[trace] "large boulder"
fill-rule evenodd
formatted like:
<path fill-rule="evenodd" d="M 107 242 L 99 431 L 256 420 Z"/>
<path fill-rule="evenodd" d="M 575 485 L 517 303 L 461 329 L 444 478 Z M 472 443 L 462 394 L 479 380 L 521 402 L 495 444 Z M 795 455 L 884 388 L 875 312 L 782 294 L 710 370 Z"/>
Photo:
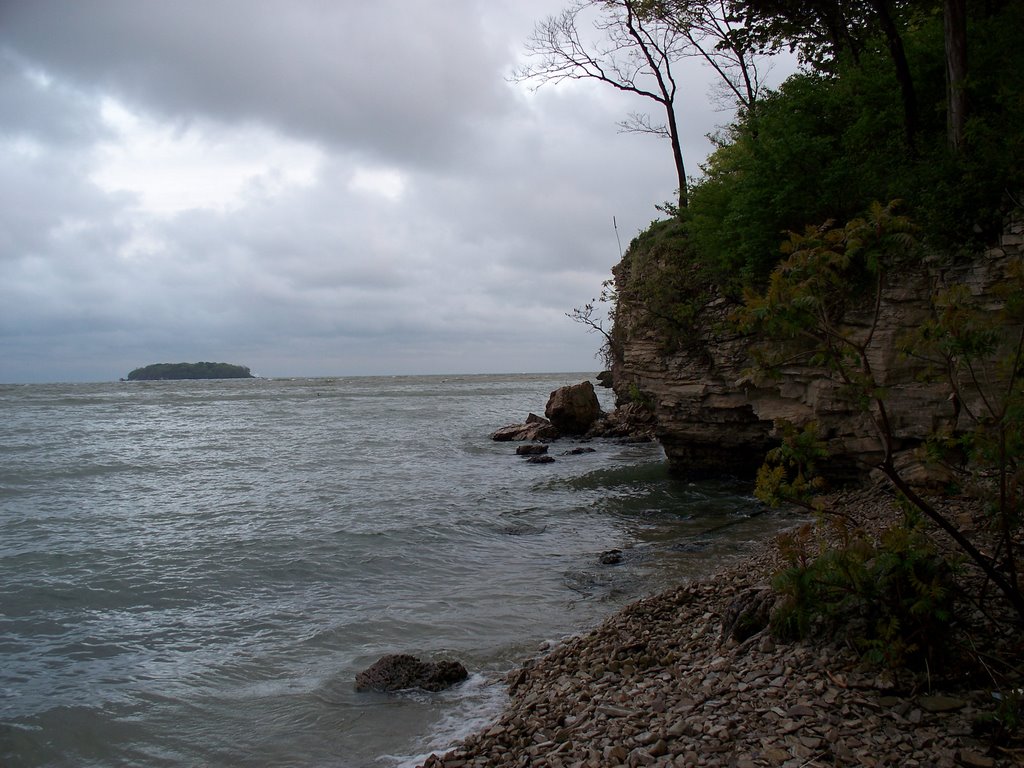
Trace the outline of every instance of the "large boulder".
<path fill-rule="evenodd" d="M 357 674 L 355 680 L 356 691 L 375 691 L 386 692 L 410 689 L 420 689 L 434 692 L 443 690 L 465 680 L 468 676 L 466 668 L 460 663 L 452 661 L 426 662 L 408 654 L 390 654 L 384 656 L 367 669 Z"/>
<path fill-rule="evenodd" d="M 493 441 L 539 441 L 556 439 L 559 435 L 558 429 L 548 420 L 535 414 L 529 414 L 525 423 L 509 425 L 501 428 L 491 435 Z"/>
<path fill-rule="evenodd" d="M 552 392 L 546 405 L 545 415 L 560 432 L 573 435 L 583 435 L 602 414 L 599 402 L 591 381 L 584 381 L 579 384 L 562 387 Z"/>

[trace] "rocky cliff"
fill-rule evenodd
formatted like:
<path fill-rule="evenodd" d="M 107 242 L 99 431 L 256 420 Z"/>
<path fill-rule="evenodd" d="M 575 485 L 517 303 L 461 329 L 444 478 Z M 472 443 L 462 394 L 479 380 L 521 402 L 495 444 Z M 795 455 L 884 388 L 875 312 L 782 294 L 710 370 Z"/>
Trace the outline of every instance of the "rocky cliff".
<path fill-rule="evenodd" d="M 826 472 L 838 479 L 867 472 L 882 456 L 879 435 L 868 414 L 844 398 L 839 386 L 819 369 L 800 364 L 784 367 L 776 380 L 760 380 L 750 375 L 752 338 L 737 334 L 729 318 L 737 305 L 719 296 L 706 304 L 689 334 L 669 350 L 642 303 L 622 299 L 633 294 L 623 283 L 628 279 L 628 256 L 614 271 L 620 297 L 616 317 L 617 358 L 613 364 L 614 384 L 619 403 L 645 401 L 656 417 L 655 432 L 675 473 L 688 476 L 723 475 L 751 476 L 761 463 L 767 450 L 778 442 L 775 421 L 783 418 L 798 426 L 816 420 L 831 457 Z M 898 463 L 912 464 L 923 441 L 939 427 L 955 420 L 957 411 L 946 386 L 927 380 L 923 364 L 899 352 L 899 342 L 933 313 L 931 298 L 938 287 L 958 283 L 968 286 L 981 311 L 996 311 L 1001 304 L 992 291 L 1005 277 L 1007 264 L 1024 253 L 1024 217 L 1011 221 L 997 246 L 988 249 L 975 259 L 934 261 L 889 275 L 882 292 L 879 320 L 870 350 L 870 361 L 878 382 L 886 388 L 886 402 L 893 415 Z M 866 328 L 873 312 L 863 307 L 844 317 L 850 331 Z"/>

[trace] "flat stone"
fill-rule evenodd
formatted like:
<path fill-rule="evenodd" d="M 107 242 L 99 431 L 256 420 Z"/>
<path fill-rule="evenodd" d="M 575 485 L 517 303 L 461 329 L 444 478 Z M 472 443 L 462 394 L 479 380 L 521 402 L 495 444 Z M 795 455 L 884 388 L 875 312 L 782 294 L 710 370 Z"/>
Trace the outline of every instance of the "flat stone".
<path fill-rule="evenodd" d="M 918 697 L 918 702 L 921 707 L 927 711 L 934 713 L 955 711 L 964 707 L 966 703 L 963 700 L 943 695 L 932 695 Z"/>
<path fill-rule="evenodd" d="M 970 750 L 961 750 L 958 756 L 959 762 L 963 765 L 969 768 L 993 768 L 995 761 L 994 759 L 980 754 Z"/>
<path fill-rule="evenodd" d="M 629 753 L 627 749 L 619 744 L 605 749 L 604 754 L 605 759 L 611 762 L 622 763 L 627 759 Z"/>
<path fill-rule="evenodd" d="M 791 753 L 787 750 L 775 747 L 772 747 L 764 750 L 764 757 L 774 764 L 777 765 L 784 763 L 792 757 Z"/>
<path fill-rule="evenodd" d="M 792 718 L 805 717 L 811 717 L 815 715 L 815 710 L 809 706 L 804 704 L 798 704 L 789 708 L 786 713 L 788 717 Z"/>
<path fill-rule="evenodd" d="M 621 718 L 630 717 L 635 714 L 634 710 L 615 706 L 604 705 L 597 708 L 597 712 L 614 718 Z"/>

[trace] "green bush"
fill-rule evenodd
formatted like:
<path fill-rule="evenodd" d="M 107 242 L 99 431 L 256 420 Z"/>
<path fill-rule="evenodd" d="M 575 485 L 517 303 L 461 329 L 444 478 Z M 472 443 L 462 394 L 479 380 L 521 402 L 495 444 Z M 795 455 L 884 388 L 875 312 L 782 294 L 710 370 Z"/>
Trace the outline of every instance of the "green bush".
<path fill-rule="evenodd" d="M 717 147 L 702 167 L 703 175 L 693 183 L 687 209 L 663 208 L 672 217 L 654 223 L 634 240 L 615 272 L 619 306 L 643 311 L 641 330 L 655 332 L 668 352 L 691 339 L 710 300 L 720 296 L 739 301 L 746 289 L 762 290 L 783 255 L 780 246 L 792 232 L 804 233 L 808 223 L 847 221 L 867 210 L 874 200 L 902 200 L 902 212 L 917 223 L 924 248 L 933 253 L 955 253 L 991 243 L 1003 224 L 1006 212 L 1022 202 L 1024 179 L 1024 80 L 1009 74 L 1024 71 L 1024 4 L 1017 0 L 974 15 L 970 32 L 970 111 L 966 151 L 955 155 L 947 145 L 945 109 L 945 65 L 941 14 L 923 14 L 902 32 L 915 83 L 920 119 L 913 150 L 907 144 L 899 90 L 894 85 L 891 61 L 882 40 L 863 52 L 856 63 L 841 60 L 827 72 L 801 71 L 761 100 L 756 111 L 746 113 L 717 136 Z M 628 337 L 635 328 L 617 328 L 619 338 Z M 616 318 L 637 318 L 634 310 Z"/>
<path fill-rule="evenodd" d="M 780 258 L 778 245 L 790 231 L 803 232 L 806 223 L 849 219 L 866 209 L 872 200 L 901 199 L 931 248 L 951 252 L 993 239 L 1024 185 L 1024 82 L 1008 73 L 1024 71 L 1024 6 L 1018 2 L 1005 4 L 1000 13 L 974 18 L 971 30 L 968 148 L 957 156 L 947 146 L 945 115 L 945 66 L 941 15 L 926 16 L 902 32 L 915 83 L 920 121 L 913 151 L 906 142 L 899 91 L 894 86 L 890 60 L 882 42 L 862 54 L 856 64 L 843 60 L 829 73 L 807 71 L 796 74 L 760 103 L 754 119 L 743 119 L 725 129 L 691 190 L 689 207 L 682 212 L 695 256 L 712 280 L 728 295 L 738 296 L 744 287 L 761 287 Z"/>
<path fill-rule="evenodd" d="M 818 470 L 818 464 L 828 457 L 827 450 L 819 435 L 818 424 L 812 421 L 800 429 L 784 419 L 775 423 L 776 430 L 780 435 L 780 444 L 769 451 L 762 466 L 758 470 L 754 496 L 773 507 L 783 503 L 794 503 L 815 509 L 815 495 L 824 488 L 825 483 Z"/>
<path fill-rule="evenodd" d="M 618 306 L 627 305 L 639 311 L 642 328 L 655 332 L 664 351 L 668 352 L 693 339 L 700 313 L 714 295 L 713 286 L 689 236 L 687 223 L 676 217 L 668 220 L 655 222 L 631 242 L 623 261 L 614 269 Z M 624 315 L 616 312 L 617 322 L 623 322 Z"/>
<path fill-rule="evenodd" d="M 884 531 L 877 542 L 862 533 L 849 530 L 843 521 L 832 521 L 831 534 L 836 540 L 829 546 L 822 545 L 818 552 L 811 552 L 815 540 L 809 526 L 781 541 L 786 567 L 776 575 L 772 585 L 783 598 L 772 619 L 773 632 L 782 637 L 804 638 L 823 625 L 832 631 L 843 631 L 848 641 L 870 661 L 896 669 L 934 667 L 946 652 L 943 643 L 953 612 L 952 569 L 936 551 L 927 536 L 910 524 L 897 525 Z"/>

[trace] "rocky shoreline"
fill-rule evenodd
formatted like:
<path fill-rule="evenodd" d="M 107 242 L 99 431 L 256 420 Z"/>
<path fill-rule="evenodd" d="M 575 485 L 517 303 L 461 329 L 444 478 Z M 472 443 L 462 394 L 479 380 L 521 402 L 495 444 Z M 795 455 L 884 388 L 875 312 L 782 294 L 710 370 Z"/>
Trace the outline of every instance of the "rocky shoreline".
<path fill-rule="evenodd" d="M 1024 764 L 1022 751 L 994 745 L 977 724 L 998 705 L 995 679 L 961 672 L 959 677 L 896 681 L 889 671 L 867 667 L 840 638 L 814 644 L 778 642 L 766 628 L 738 642 L 728 626 L 738 604 L 755 605 L 782 562 L 776 542 L 770 542 L 713 575 L 636 602 L 592 630 L 523 665 L 508 677 L 510 702 L 499 719 L 443 755 L 430 755 L 424 768 L 462 768 L 490 766 L 600 768 L 611 766 L 692 766 L 747 768 L 758 766 L 972 766 L 979 768 Z M 990 622 L 993 606 L 967 610 L 955 630 L 965 643 L 976 643 L 1019 665 L 1019 635 Z M 833 505 L 869 530 L 879 530 L 896 515 L 890 495 L 876 489 L 833 498 Z"/>

